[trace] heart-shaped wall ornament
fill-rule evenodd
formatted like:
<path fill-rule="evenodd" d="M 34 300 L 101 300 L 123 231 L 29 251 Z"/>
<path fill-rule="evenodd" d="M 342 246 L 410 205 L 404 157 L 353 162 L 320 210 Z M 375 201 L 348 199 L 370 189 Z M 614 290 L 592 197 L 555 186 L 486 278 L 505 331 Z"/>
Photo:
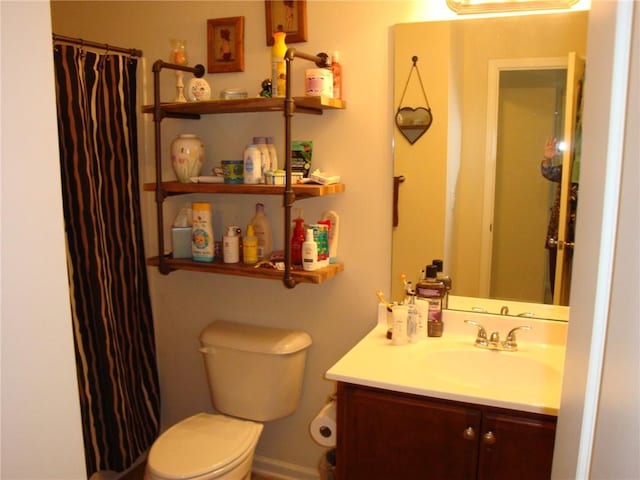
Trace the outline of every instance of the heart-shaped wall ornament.
<path fill-rule="evenodd" d="M 433 117 L 430 108 L 420 107 L 416 108 L 408 107 L 400 107 L 396 113 L 395 122 L 398 128 L 407 140 L 413 145 L 429 128 L 433 120 Z"/>

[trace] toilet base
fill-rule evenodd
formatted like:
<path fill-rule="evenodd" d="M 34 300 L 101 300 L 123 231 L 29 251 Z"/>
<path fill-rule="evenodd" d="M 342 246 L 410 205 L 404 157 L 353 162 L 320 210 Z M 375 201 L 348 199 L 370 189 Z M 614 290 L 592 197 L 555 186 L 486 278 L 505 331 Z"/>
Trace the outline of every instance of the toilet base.
<path fill-rule="evenodd" d="M 193 477 L 187 480 L 251 480 L 251 468 L 253 463 L 254 453 L 253 449 L 236 467 L 232 470 L 220 476 L 216 476 L 215 474 L 209 474 Z M 164 480 L 153 475 L 148 468 L 145 467 L 144 480 Z"/>

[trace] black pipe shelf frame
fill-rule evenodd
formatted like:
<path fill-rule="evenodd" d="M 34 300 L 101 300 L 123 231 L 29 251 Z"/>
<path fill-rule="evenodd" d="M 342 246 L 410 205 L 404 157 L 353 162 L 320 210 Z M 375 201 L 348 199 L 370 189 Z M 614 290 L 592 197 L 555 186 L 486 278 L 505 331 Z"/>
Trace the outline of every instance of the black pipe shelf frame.
<path fill-rule="evenodd" d="M 342 263 L 333 263 L 326 267 L 312 271 L 306 271 L 292 264 L 290 238 L 291 210 L 295 200 L 344 193 L 345 185 L 341 183 L 328 185 L 304 184 L 291 184 L 291 121 L 294 113 L 322 115 L 325 110 L 346 109 L 346 101 L 323 96 L 311 97 L 293 97 L 291 93 L 291 62 L 298 57 L 315 63 L 320 67 L 327 66 L 325 54 L 310 55 L 289 48 L 285 54 L 286 74 L 286 94 L 284 98 L 255 98 L 179 103 L 160 101 L 160 74 L 163 69 L 179 70 L 192 73 L 198 79 L 204 75 L 204 66 L 198 65 L 192 67 L 174 64 L 158 60 L 153 64 L 154 84 L 154 104 L 142 106 L 142 113 L 153 114 L 155 141 L 155 182 L 143 184 L 144 191 L 155 192 L 157 216 L 157 229 L 158 251 L 165 252 L 163 203 L 168 196 L 200 193 L 217 194 L 215 193 L 266 195 L 279 195 L 283 197 L 285 211 L 284 220 L 285 255 L 284 270 L 241 264 L 228 264 L 215 260 L 211 262 L 197 262 L 190 259 L 175 259 L 170 255 L 160 255 L 147 259 L 147 265 L 158 267 L 161 273 L 166 275 L 176 270 L 183 270 L 257 278 L 281 280 L 287 288 L 293 288 L 299 283 L 319 284 L 342 272 L 344 267 Z M 285 120 L 285 185 L 275 185 L 185 184 L 174 181 L 164 181 L 162 177 L 162 158 L 161 123 L 164 118 L 199 119 L 203 115 L 230 113 L 249 113 L 253 112 L 283 112 Z"/>

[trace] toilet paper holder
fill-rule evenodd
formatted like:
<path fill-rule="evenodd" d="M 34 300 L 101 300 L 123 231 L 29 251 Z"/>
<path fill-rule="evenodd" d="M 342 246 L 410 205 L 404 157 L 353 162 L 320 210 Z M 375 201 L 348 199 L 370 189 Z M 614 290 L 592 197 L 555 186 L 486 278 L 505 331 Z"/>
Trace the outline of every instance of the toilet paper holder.
<path fill-rule="evenodd" d="M 327 401 L 322 407 L 316 416 L 312 420 L 309 427 L 311 435 L 314 441 L 320 445 L 326 447 L 336 447 L 336 441 L 337 426 L 336 421 L 336 402 L 337 398 L 335 394 L 333 394 L 328 396 Z"/>

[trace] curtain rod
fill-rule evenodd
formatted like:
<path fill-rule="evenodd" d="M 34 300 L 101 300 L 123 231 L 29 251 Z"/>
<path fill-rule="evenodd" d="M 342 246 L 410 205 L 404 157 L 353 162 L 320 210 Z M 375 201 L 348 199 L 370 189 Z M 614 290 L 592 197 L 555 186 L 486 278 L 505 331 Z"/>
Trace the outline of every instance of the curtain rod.
<path fill-rule="evenodd" d="M 141 49 L 119 47 L 107 44 L 84 40 L 80 38 L 75 38 L 63 36 L 53 33 L 53 40 L 56 41 L 90 47 L 103 50 L 129 54 L 130 56 L 137 57 L 141 57 L 144 55 Z"/>

